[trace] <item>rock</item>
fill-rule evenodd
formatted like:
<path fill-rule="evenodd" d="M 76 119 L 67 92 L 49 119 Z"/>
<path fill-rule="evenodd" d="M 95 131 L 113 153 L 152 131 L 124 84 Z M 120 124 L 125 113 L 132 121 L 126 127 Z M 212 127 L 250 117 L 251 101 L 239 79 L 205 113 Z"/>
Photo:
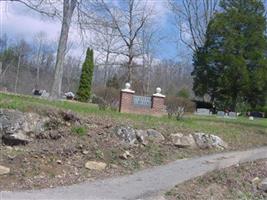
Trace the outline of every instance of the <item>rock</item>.
<path fill-rule="evenodd" d="M 2 175 L 10 173 L 10 168 L 0 165 L 0 175 Z"/>
<path fill-rule="evenodd" d="M 62 164 L 62 161 L 61 160 L 57 160 L 56 163 L 58 164 Z"/>
<path fill-rule="evenodd" d="M 31 140 L 30 138 L 21 131 L 11 134 L 6 134 L 2 136 L 2 140 L 4 144 L 13 146 L 14 145 L 18 145 L 22 144 L 23 145 L 28 144 Z"/>
<path fill-rule="evenodd" d="M 119 167 L 119 166 L 115 164 L 111 164 L 110 167 L 114 169 L 118 169 Z"/>
<path fill-rule="evenodd" d="M 159 132 L 153 129 L 148 129 L 147 132 L 148 138 L 153 140 L 154 141 L 159 142 L 164 140 L 165 139 L 163 135 Z"/>
<path fill-rule="evenodd" d="M 103 170 L 106 168 L 107 164 L 103 162 L 91 161 L 89 161 L 85 163 L 85 168 L 92 170 L 102 171 Z"/>
<path fill-rule="evenodd" d="M 228 147 L 228 145 L 219 137 L 215 135 L 208 134 L 202 133 L 194 133 L 194 135 L 193 136 L 198 147 L 202 149 L 217 148 L 224 149 Z"/>
<path fill-rule="evenodd" d="M 173 144 L 178 147 L 183 148 L 194 148 L 196 147 L 196 143 L 193 136 L 191 134 L 187 135 L 184 135 L 180 133 L 175 133 L 177 134 L 171 134 L 170 136 Z"/>
<path fill-rule="evenodd" d="M 260 182 L 259 187 L 262 191 L 267 192 L 267 178 L 264 179 Z"/>
<path fill-rule="evenodd" d="M 140 167 L 144 167 L 145 163 L 144 161 L 138 161 L 138 163 Z"/>
<path fill-rule="evenodd" d="M 0 112 L 0 135 L 2 139 L 2 142 L 6 144 L 7 145 L 15 145 L 26 144 L 30 142 L 31 140 L 29 136 L 32 133 L 38 133 L 44 131 L 44 126 L 48 119 L 49 118 L 42 117 L 39 115 L 35 113 L 23 113 L 17 110 L 1 109 Z"/>
<path fill-rule="evenodd" d="M 148 143 L 147 137 L 148 137 L 147 131 L 141 130 L 136 130 L 136 137 L 138 141 L 144 145 L 147 145 Z"/>
<path fill-rule="evenodd" d="M 251 182 L 252 184 L 257 186 L 261 181 L 259 177 L 256 177 L 252 179 Z"/>
<path fill-rule="evenodd" d="M 135 131 L 133 128 L 128 126 L 129 127 L 118 127 L 116 131 L 116 135 L 120 138 L 125 142 L 130 144 L 134 144 L 136 140 L 136 136 Z"/>
<path fill-rule="evenodd" d="M 83 149 L 82 154 L 87 155 L 89 152 L 90 151 L 84 150 Z"/>
<path fill-rule="evenodd" d="M 131 155 L 129 151 L 125 151 L 121 156 L 120 154 L 120 158 L 127 160 L 128 158 L 133 157 L 135 156 Z"/>

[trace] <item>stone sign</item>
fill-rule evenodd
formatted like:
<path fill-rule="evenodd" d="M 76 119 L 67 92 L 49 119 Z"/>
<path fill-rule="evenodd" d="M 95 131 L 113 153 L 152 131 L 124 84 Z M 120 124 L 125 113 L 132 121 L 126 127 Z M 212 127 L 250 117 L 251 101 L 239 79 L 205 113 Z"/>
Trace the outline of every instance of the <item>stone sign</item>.
<path fill-rule="evenodd" d="M 133 95 L 133 104 L 134 106 L 147 107 L 151 107 L 151 97 L 141 96 L 139 96 Z"/>
<path fill-rule="evenodd" d="M 166 115 L 166 107 L 164 103 L 165 97 L 165 95 L 161 94 L 161 88 L 156 88 L 156 93 L 151 96 L 141 96 L 133 95 L 136 93 L 131 88 L 130 82 L 125 84 L 125 89 L 122 89 L 120 93 L 120 99 L 119 110 L 120 112 L 129 113 L 142 114 L 146 115 L 161 116 Z"/>

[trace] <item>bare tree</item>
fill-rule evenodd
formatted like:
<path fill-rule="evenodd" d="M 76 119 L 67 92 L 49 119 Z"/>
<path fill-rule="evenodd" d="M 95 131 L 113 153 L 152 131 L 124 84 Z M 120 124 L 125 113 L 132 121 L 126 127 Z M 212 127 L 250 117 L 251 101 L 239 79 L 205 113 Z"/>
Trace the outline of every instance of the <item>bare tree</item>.
<path fill-rule="evenodd" d="M 210 20 L 211 20 L 216 12 L 216 10 L 219 0 L 183 0 L 179 1 L 169 0 L 170 7 L 175 17 L 175 24 L 179 32 L 180 40 L 187 46 L 194 51 L 199 47 L 203 45 L 205 41 L 205 36 L 206 30 Z"/>
<path fill-rule="evenodd" d="M 36 68 L 36 76 L 35 85 L 35 89 L 39 89 L 40 73 L 40 68 L 41 62 L 42 52 L 44 48 L 44 44 L 46 40 L 46 33 L 42 31 L 38 33 L 37 33 L 35 37 L 35 44 L 37 45 L 36 48 L 37 52 L 36 50 L 36 62 L 35 60 Z"/>
<path fill-rule="evenodd" d="M 17 91 L 17 87 L 19 79 L 20 68 L 23 60 L 23 58 L 26 54 L 29 50 L 30 52 L 30 47 L 28 45 L 24 40 L 20 40 L 19 44 L 16 49 L 15 52 L 16 50 L 17 58 L 17 64 L 16 75 L 14 87 L 14 92 L 16 93 Z"/>
<path fill-rule="evenodd" d="M 155 26 L 155 23 L 148 23 L 150 24 L 146 24 L 142 30 L 141 37 L 139 37 L 140 42 L 142 45 L 140 46 L 142 55 L 142 69 L 143 77 L 142 75 L 143 94 L 148 94 L 150 89 L 152 66 L 154 62 L 158 47 L 159 44 L 165 37 L 161 35 L 159 27 Z"/>
<path fill-rule="evenodd" d="M 116 5 L 111 3 L 107 3 L 106 1 L 102 0 L 95 0 L 95 4 L 98 9 L 95 10 L 100 12 L 96 13 L 108 23 L 101 23 L 107 25 L 108 25 L 116 29 L 118 35 L 121 39 L 121 45 L 117 49 L 112 52 L 117 54 L 127 56 L 127 77 L 128 81 L 132 82 L 133 64 L 133 59 L 141 55 L 140 48 L 139 49 L 140 44 L 137 39 L 140 34 L 143 27 L 150 19 L 153 13 L 153 8 L 149 7 L 146 1 L 136 0 L 128 0 L 120 2 L 120 5 Z"/>
<path fill-rule="evenodd" d="M 52 98 L 56 98 L 60 96 L 61 95 L 61 91 L 63 74 L 63 68 L 64 60 L 66 52 L 67 44 L 71 23 L 73 16 L 74 11 L 77 6 L 81 4 L 81 1 L 75 0 L 67 0 L 59 1 L 45 0 L 47 1 L 39 0 L 9 0 L 12 1 L 19 2 L 36 11 L 42 14 L 53 17 L 57 16 L 58 17 L 62 17 L 61 30 L 57 51 L 56 62 L 55 67 L 54 78 L 51 91 L 51 96 Z M 59 10 L 59 9 L 62 5 L 63 11 Z"/>
<path fill-rule="evenodd" d="M 114 27 L 106 26 L 97 26 L 97 27 L 90 29 L 93 30 L 95 36 L 91 42 L 90 40 L 90 46 L 92 46 L 97 52 L 98 50 L 98 55 L 96 58 L 96 64 L 97 62 L 99 68 L 103 66 L 104 70 L 103 84 L 104 83 L 105 84 L 109 75 L 109 67 L 113 66 L 115 63 L 115 59 L 116 61 L 117 54 L 114 53 L 117 49 L 120 42 L 120 38 L 118 36 L 115 28 Z"/>

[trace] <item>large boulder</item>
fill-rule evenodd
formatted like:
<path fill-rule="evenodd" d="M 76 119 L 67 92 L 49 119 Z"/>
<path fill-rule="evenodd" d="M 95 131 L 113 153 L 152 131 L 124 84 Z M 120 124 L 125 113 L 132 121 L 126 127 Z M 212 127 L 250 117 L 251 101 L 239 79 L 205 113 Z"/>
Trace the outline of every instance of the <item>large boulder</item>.
<path fill-rule="evenodd" d="M 198 147 L 202 149 L 216 148 L 225 149 L 228 147 L 227 143 L 226 143 L 219 137 L 215 135 L 202 133 L 194 133 L 193 136 Z"/>
<path fill-rule="evenodd" d="M 10 173 L 10 168 L 0 165 L 0 175 L 2 175 Z"/>
<path fill-rule="evenodd" d="M 148 129 L 147 131 L 147 135 L 149 139 L 154 141 L 159 142 L 165 140 L 164 136 L 159 132 L 153 129 Z"/>
<path fill-rule="evenodd" d="M 191 134 L 187 135 L 183 135 L 182 133 L 178 133 L 174 134 L 171 134 L 170 137 L 172 141 L 172 143 L 176 146 L 180 148 L 197 148 L 196 143 L 193 136 Z"/>
<path fill-rule="evenodd" d="M 85 163 L 85 168 L 89 169 L 90 170 L 94 170 L 101 171 L 105 169 L 107 165 L 106 163 L 102 162 L 93 161 L 89 161 Z"/>
<path fill-rule="evenodd" d="M 146 130 L 136 130 L 136 137 L 138 141 L 144 145 L 146 145 L 150 142 L 148 141 L 158 142 L 163 141 L 165 139 L 163 135 L 159 132 L 153 129 L 150 129 Z"/>
<path fill-rule="evenodd" d="M 266 178 L 262 180 L 259 185 L 259 188 L 263 191 L 267 193 L 267 178 Z"/>
<path fill-rule="evenodd" d="M 3 143 L 7 145 L 13 145 L 26 144 L 32 140 L 29 136 L 33 133 L 38 133 L 43 131 L 45 123 L 48 119 L 40 116 L 40 115 L 33 113 L 23 113 L 17 110 L 1 109 L 0 112 L 0 135 Z"/>
<path fill-rule="evenodd" d="M 123 126 L 119 126 L 121 127 L 117 127 L 115 131 L 116 135 L 120 138 L 125 142 L 130 144 L 134 144 L 134 143 L 136 140 L 135 128 L 134 130 L 133 128 L 129 126 L 125 127 Z"/>
<path fill-rule="evenodd" d="M 138 141 L 144 145 L 147 145 L 149 141 L 147 140 L 148 136 L 147 131 L 143 130 L 136 130 L 136 137 Z"/>

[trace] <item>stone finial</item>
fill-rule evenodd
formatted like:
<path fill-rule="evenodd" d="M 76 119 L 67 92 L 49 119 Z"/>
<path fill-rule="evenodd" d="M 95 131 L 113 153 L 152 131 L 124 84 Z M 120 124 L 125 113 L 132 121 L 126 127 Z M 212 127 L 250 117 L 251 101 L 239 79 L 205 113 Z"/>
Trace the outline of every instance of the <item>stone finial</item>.
<path fill-rule="evenodd" d="M 123 92 L 131 93 L 135 93 L 136 92 L 130 89 L 131 85 L 131 84 L 127 82 L 125 85 L 125 89 L 120 90 Z"/>
<path fill-rule="evenodd" d="M 131 86 L 131 85 L 128 81 L 125 85 L 125 89 L 129 90 Z"/>
<path fill-rule="evenodd" d="M 152 95 L 154 96 L 157 97 L 163 97 L 164 99 L 165 95 L 162 95 L 161 92 L 162 91 L 160 87 L 158 87 L 156 89 L 156 93 Z"/>
<path fill-rule="evenodd" d="M 156 94 L 161 94 L 161 89 L 162 88 L 158 87 L 156 89 Z"/>

